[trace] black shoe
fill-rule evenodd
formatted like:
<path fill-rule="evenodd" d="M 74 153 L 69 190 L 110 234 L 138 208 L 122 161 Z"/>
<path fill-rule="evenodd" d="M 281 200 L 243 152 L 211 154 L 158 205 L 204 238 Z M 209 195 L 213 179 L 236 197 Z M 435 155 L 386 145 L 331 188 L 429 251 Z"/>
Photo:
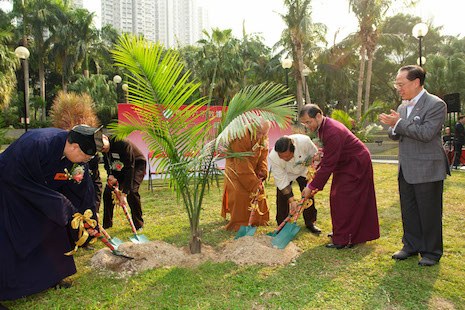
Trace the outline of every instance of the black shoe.
<path fill-rule="evenodd" d="M 327 237 L 332 238 L 333 236 L 333 232 L 329 232 L 331 233 L 328 233 Z"/>
<path fill-rule="evenodd" d="M 439 262 L 432 259 L 426 257 L 422 257 L 418 263 L 418 265 L 423 266 L 432 266 L 438 263 Z"/>
<path fill-rule="evenodd" d="M 401 250 L 396 252 L 392 255 L 392 259 L 400 260 L 404 260 L 408 258 L 409 257 L 417 255 L 417 253 L 410 253 L 403 250 Z"/>
<path fill-rule="evenodd" d="M 318 236 L 321 232 L 321 230 L 316 226 L 312 224 L 313 225 L 310 225 L 306 226 L 309 231 L 314 234 L 318 234 Z"/>
<path fill-rule="evenodd" d="M 7 310 L 10 308 L 8 308 L 0 303 L 0 310 Z"/>
<path fill-rule="evenodd" d="M 350 248 L 353 246 L 351 245 L 341 245 L 330 243 L 325 245 L 326 248 L 332 248 L 339 249 Z"/>
<path fill-rule="evenodd" d="M 57 289 L 66 289 L 71 287 L 72 286 L 72 282 L 68 280 L 62 280 L 53 286 L 52 287 L 52 288 Z"/>

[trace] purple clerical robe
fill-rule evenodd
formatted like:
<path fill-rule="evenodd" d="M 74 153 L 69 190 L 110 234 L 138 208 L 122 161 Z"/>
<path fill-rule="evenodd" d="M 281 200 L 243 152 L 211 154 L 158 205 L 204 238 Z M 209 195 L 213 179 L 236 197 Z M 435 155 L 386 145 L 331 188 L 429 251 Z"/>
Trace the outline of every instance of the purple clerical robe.
<path fill-rule="evenodd" d="M 334 244 L 345 245 L 355 244 L 376 239 L 380 236 L 375 192 L 374 188 L 373 171 L 371 159 L 369 151 L 359 139 L 341 123 L 335 120 L 325 117 L 318 131 L 319 138 L 323 146 L 323 156 L 320 167 L 309 186 L 311 188 L 323 189 L 331 174 L 333 175 L 330 194 L 330 207 L 333 230 L 332 240 Z"/>

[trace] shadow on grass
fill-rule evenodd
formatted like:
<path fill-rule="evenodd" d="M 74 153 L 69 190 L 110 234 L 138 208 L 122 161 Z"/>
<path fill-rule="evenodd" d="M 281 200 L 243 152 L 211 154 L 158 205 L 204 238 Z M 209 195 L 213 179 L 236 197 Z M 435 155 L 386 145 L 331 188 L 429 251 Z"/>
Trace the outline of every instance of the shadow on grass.
<path fill-rule="evenodd" d="M 418 258 L 412 257 L 404 261 L 393 261 L 392 268 L 385 271 L 385 275 L 383 279 L 379 281 L 378 286 L 369 293 L 369 297 L 364 306 L 365 309 L 376 309 L 381 306 L 396 309 L 428 309 L 428 303 L 434 291 L 434 286 L 440 272 L 440 264 L 430 267 L 422 267 L 418 265 Z"/>

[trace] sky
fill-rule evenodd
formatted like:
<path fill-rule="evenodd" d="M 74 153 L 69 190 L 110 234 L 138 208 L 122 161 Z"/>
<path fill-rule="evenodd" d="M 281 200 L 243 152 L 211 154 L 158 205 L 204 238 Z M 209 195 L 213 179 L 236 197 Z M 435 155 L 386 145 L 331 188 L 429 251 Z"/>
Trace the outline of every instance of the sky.
<path fill-rule="evenodd" d="M 259 33 L 264 37 L 266 45 L 271 46 L 278 41 L 285 26 L 279 14 L 283 14 L 285 10 L 282 0 L 197 0 L 197 4 L 208 9 L 210 21 L 210 28 L 215 27 L 222 29 L 233 29 L 233 33 L 237 38 L 242 38 L 243 21 L 245 21 L 245 28 L 247 33 Z M 421 17 L 424 22 L 432 21 L 434 26 L 443 26 L 443 34 L 465 36 L 465 23 L 463 19 L 463 0 L 419 0 L 419 4 L 415 8 L 405 9 L 399 5 L 393 6 L 390 15 L 403 12 Z M 328 28 L 327 40 L 332 44 L 334 40 L 334 34 L 337 33 L 336 41 L 340 40 L 349 34 L 357 30 L 357 22 L 355 16 L 349 11 L 348 0 L 311 0 L 313 22 L 320 22 L 326 24 Z M 92 11 L 96 11 L 99 15 L 100 0 L 84 0 L 85 7 Z M 399 0 L 393 2 L 402 3 Z"/>
<path fill-rule="evenodd" d="M 221 29 L 232 28 L 235 36 L 240 38 L 242 34 L 242 24 L 245 19 L 245 28 L 247 33 L 261 33 L 265 40 L 266 44 L 270 46 L 277 42 L 285 26 L 279 14 L 286 12 L 282 0 L 197 0 L 197 4 L 205 7 L 209 10 L 210 27 L 217 27 Z M 419 4 L 413 9 L 406 10 L 398 5 L 393 8 L 389 15 L 403 12 L 422 17 L 424 23 L 431 19 L 435 26 L 444 25 L 443 34 L 458 35 L 465 36 L 465 24 L 463 20 L 463 11 L 456 8 L 463 5 L 463 0 L 420 0 Z M 354 14 L 349 11 L 348 0 L 311 0 L 313 22 L 320 22 L 326 24 L 328 28 L 328 42 L 333 43 L 335 33 L 337 32 L 337 41 L 342 39 L 349 34 L 357 30 L 357 21 Z"/>

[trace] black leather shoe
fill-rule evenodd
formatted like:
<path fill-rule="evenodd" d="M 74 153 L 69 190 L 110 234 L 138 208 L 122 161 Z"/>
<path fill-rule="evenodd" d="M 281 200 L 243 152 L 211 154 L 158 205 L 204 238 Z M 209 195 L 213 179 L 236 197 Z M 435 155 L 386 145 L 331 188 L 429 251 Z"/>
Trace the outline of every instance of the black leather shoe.
<path fill-rule="evenodd" d="M 423 266 L 432 266 L 438 263 L 438 262 L 432 259 L 426 257 L 422 257 L 418 263 L 418 265 Z"/>
<path fill-rule="evenodd" d="M 72 286 L 72 282 L 67 280 L 62 280 L 53 286 L 52 287 L 52 288 L 57 289 L 66 289 L 71 287 Z"/>
<path fill-rule="evenodd" d="M 328 248 L 342 249 L 348 247 L 347 245 L 341 245 L 330 243 L 328 244 L 326 244 L 325 247 Z"/>
<path fill-rule="evenodd" d="M 392 259 L 400 260 L 404 260 L 408 258 L 409 257 L 417 255 L 417 253 L 410 253 L 403 250 L 401 250 L 396 252 L 392 255 Z"/>
<path fill-rule="evenodd" d="M 10 308 L 8 308 L 0 303 L 0 310 L 7 310 Z"/>
<path fill-rule="evenodd" d="M 307 228 L 310 232 L 316 234 L 320 234 L 321 232 L 321 231 L 317 226 L 313 225 L 308 225 Z"/>

